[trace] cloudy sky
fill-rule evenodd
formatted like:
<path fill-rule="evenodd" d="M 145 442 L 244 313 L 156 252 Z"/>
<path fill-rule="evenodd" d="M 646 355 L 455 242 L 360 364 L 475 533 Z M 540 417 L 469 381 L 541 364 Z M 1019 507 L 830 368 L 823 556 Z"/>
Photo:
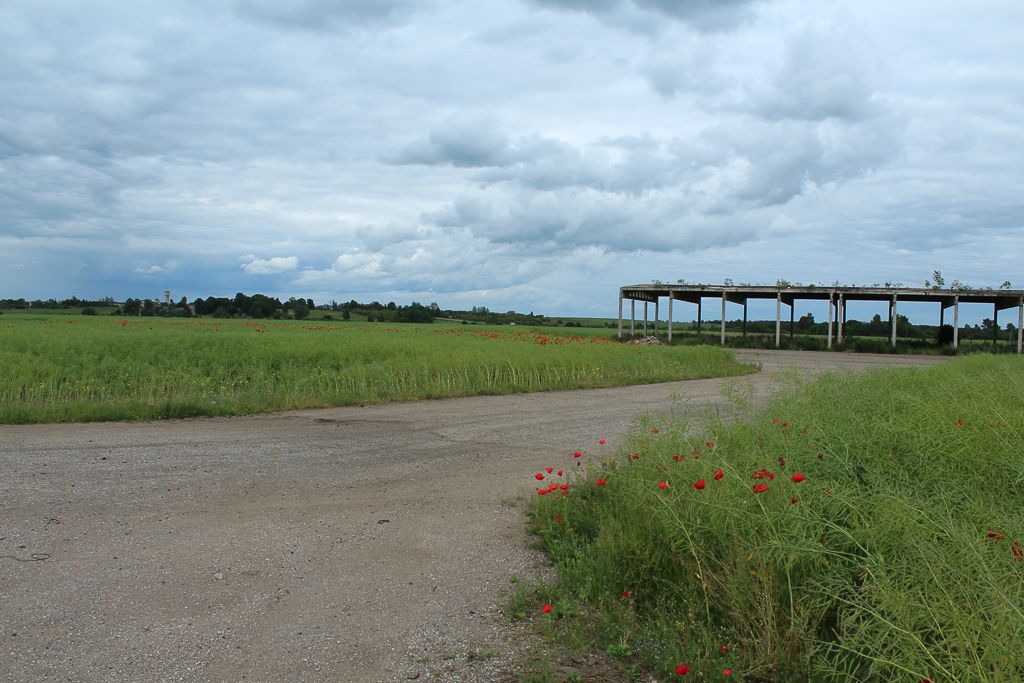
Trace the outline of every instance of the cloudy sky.
<path fill-rule="evenodd" d="M 559 314 L 613 315 L 619 285 L 651 281 L 873 283 L 921 285 L 934 269 L 976 286 L 1024 285 L 1024 2 L 1016 1 L 861 0 L 831 3 L 809 0 L 257 0 L 130 2 L 0 1 L 0 297 L 131 296 L 231 295 L 240 291 L 330 299 L 420 300 L 451 308 L 476 305 Z"/>

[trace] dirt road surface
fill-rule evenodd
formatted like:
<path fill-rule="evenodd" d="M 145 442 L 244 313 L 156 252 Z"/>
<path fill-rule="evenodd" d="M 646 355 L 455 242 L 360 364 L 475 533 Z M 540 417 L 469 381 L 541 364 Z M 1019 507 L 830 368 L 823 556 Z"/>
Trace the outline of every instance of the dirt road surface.
<path fill-rule="evenodd" d="M 155 422 L 0 427 L 0 680 L 303 681 L 501 680 L 525 664 L 535 643 L 526 626 L 511 623 L 501 612 L 511 575 L 530 577 L 541 565 L 525 534 L 524 501 L 541 466 L 569 466 L 575 448 L 594 458 L 609 453 L 636 415 L 719 403 L 725 380 L 700 380 L 632 387 L 298 411 L 252 417 Z M 765 368 L 748 379 L 763 395 L 775 370 L 792 366 L 808 370 L 942 362 L 938 358 L 741 350 L 737 357 Z"/>

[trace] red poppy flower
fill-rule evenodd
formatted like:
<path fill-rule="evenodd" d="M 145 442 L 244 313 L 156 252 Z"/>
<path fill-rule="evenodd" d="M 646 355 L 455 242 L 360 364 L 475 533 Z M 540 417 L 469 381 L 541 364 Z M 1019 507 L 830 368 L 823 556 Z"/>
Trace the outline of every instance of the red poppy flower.
<path fill-rule="evenodd" d="M 719 468 L 712 477 L 717 481 L 722 479 L 724 475 L 723 469 Z"/>
<path fill-rule="evenodd" d="M 604 479 L 600 478 L 595 481 L 596 486 L 605 486 L 608 482 Z"/>
<path fill-rule="evenodd" d="M 726 669 L 723 669 L 723 676 L 729 676 L 732 674 L 732 670 L 728 668 L 724 668 Z"/>
<path fill-rule="evenodd" d="M 563 517 L 560 514 L 556 514 L 554 518 L 556 522 L 561 522 L 563 521 Z"/>
<path fill-rule="evenodd" d="M 960 418 L 955 421 L 955 424 L 958 426 L 963 426 L 965 421 L 963 420 L 965 419 Z"/>
<path fill-rule="evenodd" d="M 565 491 L 569 489 L 569 485 L 565 484 L 563 484 L 559 486 L 559 489 Z"/>
<path fill-rule="evenodd" d="M 541 609 L 542 613 L 547 614 L 551 612 L 553 608 L 551 604 L 547 604 L 541 607 Z"/>
<path fill-rule="evenodd" d="M 768 490 L 768 485 L 766 484 L 761 483 L 753 485 L 753 493 L 758 494 Z"/>
<path fill-rule="evenodd" d="M 998 541 L 1002 541 L 1006 539 L 1006 535 L 1002 533 L 991 528 L 989 528 L 987 533 L 987 537 L 991 540 Z"/>
<path fill-rule="evenodd" d="M 553 467 L 547 467 L 546 470 L 546 472 L 550 474 L 551 473 L 553 472 Z"/>
<path fill-rule="evenodd" d="M 707 441 L 705 444 L 706 448 L 713 449 L 715 446 L 715 442 L 711 441 Z"/>
<path fill-rule="evenodd" d="M 549 490 L 547 489 L 541 489 L 537 491 L 538 495 L 545 495 L 549 493 Z"/>
<path fill-rule="evenodd" d="M 673 460 L 677 462 L 681 462 L 683 460 L 683 456 L 677 454 L 673 456 Z"/>
<path fill-rule="evenodd" d="M 1011 546 L 1011 553 L 1014 558 L 1018 560 L 1024 560 L 1024 545 L 1022 545 L 1020 541 L 1014 541 Z"/>
<path fill-rule="evenodd" d="M 598 442 L 601 445 L 605 445 L 606 442 L 605 439 L 599 439 Z"/>
<path fill-rule="evenodd" d="M 633 460 L 637 460 L 639 459 L 639 455 L 637 452 L 633 452 L 632 454 L 631 452 L 631 457 Z"/>
<path fill-rule="evenodd" d="M 791 423 L 787 422 L 782 422 L 781 425 L 784 428 L 789 427 Z"/>
<path fill-rule="evenodd" d="M 774 423 L 772 424 L 779 424 L 780 422 L 779 418 L 773 418 L 772 422 Z"/>
<path fill-rule="evenodd" d="M 663 490 L 668 488 L 668 483 L 664 481 L 661 481 L 657 483 L 658 488 L 663 489 Z"/>
<path fill-rule="evenodd" d="M 800 473 L 794 473 L 791 477 L 791 482 L 798 483 L 804 481 L 806 478 L 804 474 Z"/>
<path fill-rule="evenodd" d="M 721 645 L 719 649 L 722 654 L 727 653 L 729 650 L 728 646 L 724 645 Z"/>
<path fill-rule="evenodd" d="M 651 429 L 651 432 L 656 434 L 660 432 L 660 428 L 656 426 Z"/>
<path fill-rule="evenodd" d="M 549 485 L 548 490 L 551 491 L 556 490 L 559 485 L 555 482 L 553 482 Z"/>
<path fill-rule="evenodd" d="M 563 470 L 558 470 L 556 475 L 560 477 L 563 476 Z"/>
<path fill-rule="evenodd" d="M 688 663 L 683 664 L 675 666 L 675 671 L 676 675 L 680 675 L 680 676 L 688 674 L 690 670 L 690 667 Z"/>
<path fill-rule="evenodd" d="M 703 490 L 705 487 L 705 480 L 702 479 L 697 481 L 693 484 L 693 488 L 697 490 Z"/>
<path fill-rule="evenodd" d="M 575 451 L 573 455 L 576 458 L 578 458 L 582 456 L 582 453 L 579 451 Z"/>
<path fill-rule="evenodd" d="M 631 592 L 627 590 L 621 592 L 622 597 L 629 597 L 631 596 Z"/>
<path fill-rule="evenodd" d="M 545 478 L 544 474 L 538 472 L 534 475 L 536 480 L 540 481 L 544 479 Z"/>

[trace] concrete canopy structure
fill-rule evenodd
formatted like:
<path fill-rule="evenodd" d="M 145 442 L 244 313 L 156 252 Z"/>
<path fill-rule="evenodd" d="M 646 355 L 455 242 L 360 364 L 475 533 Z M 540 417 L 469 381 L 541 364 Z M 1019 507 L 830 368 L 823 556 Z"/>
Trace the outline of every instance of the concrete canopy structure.
<path fill-rule="evenodd" d="M 620 287 L 618 302 L 618 338 L 623 337 L 623 299 L 631 301 L 630 334 L 635 332 L 635 301 L 644 301 L 644 334 L 648 328 L 648 303 L 654 303 L 653 333 L 657 335 L 660 299 L 665 298 L 668 306 L 667 339 L 671 342 L 673 331 L 673 302 L 680 301 L 695 304 L 697 308 L 697 333 L 701 327 L 701 303 L 703 298 L 721 298 L 721 343 L 725 345 L 726 303 L 743 305 L 743 334 L 746 335 L 747 303 L 750 299 L 776 300 L 775 346 L 780 346 L 783 304 L 789 307 L 789 322 L 793 325 L 794 303 L 798 300 L 823 300 L 828 302 L 828 348 L 832 348 L 833 336 L 838 344 L 843 342 L 847 303 L 851 301 L 879 301 L 888 303 L 891 344 L 895 347 L 898 302 L 923 302 L 939 304 L 939 325 L 944 325 L 946 309 L 953 308 L 953 348 L 959 347 L 959 303 L 991 304 L 993 308 L 994 336 L 998 331 L 998 313 L 1002 310 L 1017 308 L 1017 353 L 1024 351 L 1024 290 L 970 290 L 864 287 L 803 287 L 708 285 L 671 285 L 655 283 Z"/>

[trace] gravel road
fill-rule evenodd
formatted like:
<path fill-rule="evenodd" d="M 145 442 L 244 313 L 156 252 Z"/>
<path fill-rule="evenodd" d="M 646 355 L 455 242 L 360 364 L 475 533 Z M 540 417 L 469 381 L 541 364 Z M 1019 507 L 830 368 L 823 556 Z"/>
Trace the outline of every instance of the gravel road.
<path fill-rule="evenodd" d="M 567 465 L 575 448 L 594 458 L 609 452 L 637 414 L 679 409 L 678 397 L 691 406 L 716 405 L 726 380 L 699 380 L 632 387 L 298 411 L 249 417 L 136 423 L 0 426 L 0 680 L 135 681 L 303 681 L 502 680 L 525 663 L 536 643 L 525 626 L 512 623 L 500 612 L 511 575 L 530 576 L 543 565 L 526 538 L 523 503 L 538 467 Z M 738 360 L 763 364 L 763 371 L 746 379 L 763 395 L 774 371 L 788 366 L 808 370 L 942 362 L 942 358 L 740 350 Z"/>

